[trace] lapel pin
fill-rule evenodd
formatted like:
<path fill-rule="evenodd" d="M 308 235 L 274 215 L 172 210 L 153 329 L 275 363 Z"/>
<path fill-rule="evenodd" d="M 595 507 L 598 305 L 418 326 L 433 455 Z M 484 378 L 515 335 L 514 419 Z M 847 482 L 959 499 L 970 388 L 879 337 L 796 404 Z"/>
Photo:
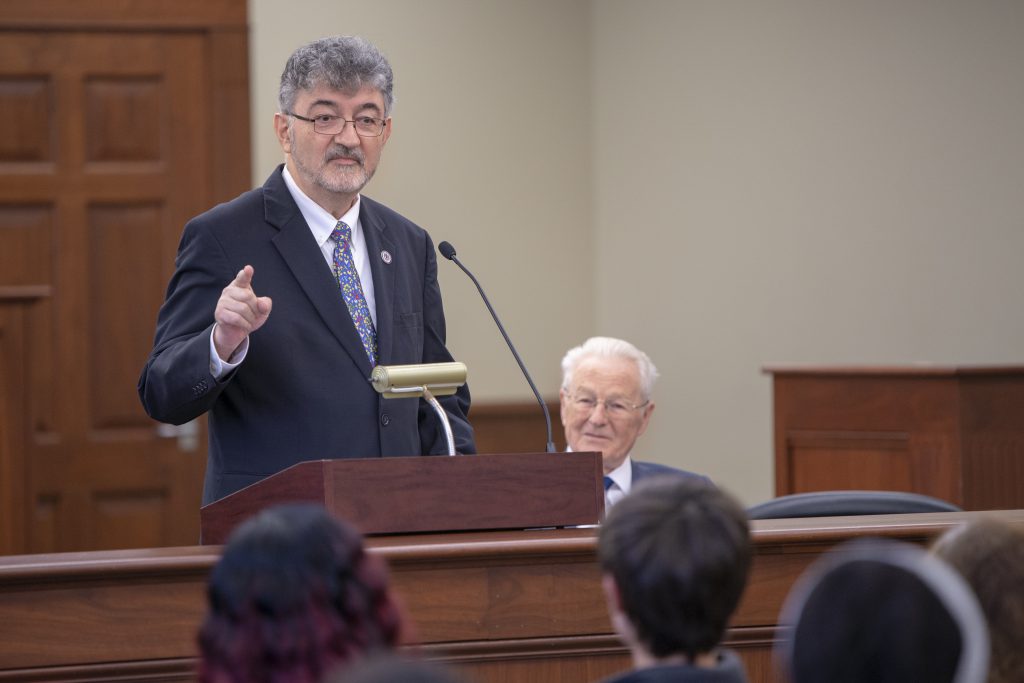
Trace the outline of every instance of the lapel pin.
<path fill-rule="evenodd" d="M 389 251 L 383 249 L 380 253 L 380 257 L 385 264 L 390 264 L 392 260 L 392 256 Z"/>

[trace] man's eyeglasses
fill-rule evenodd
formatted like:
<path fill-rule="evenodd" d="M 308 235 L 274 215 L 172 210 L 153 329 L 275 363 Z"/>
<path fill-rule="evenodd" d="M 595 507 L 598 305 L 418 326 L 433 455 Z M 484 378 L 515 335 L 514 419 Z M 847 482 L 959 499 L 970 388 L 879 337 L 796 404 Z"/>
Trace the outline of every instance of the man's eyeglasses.
<path fill-rule="evenodd" d="M 647 406 L 650 402 L 649 400 L 637 405 L 631 404 L 621 399 L 598 399 L 594 396 L 583 394 L 569 394 L 569 401 L 573 408 L 581 413 L 590 415 L 600 403 L 604 406 L 605 414 L 614 419 L 623 418 Z"/>
<path fill-rule="evenodd" d="M 326 135 L 336 135 L 342 132 L 348 123 L 352 123 L 358 136 L 364 137 L 377 137 L 381 135 L 385 126 L 385 120 L 367 116 L 359 116 L 352 120 L 348 120 L 336 115 L 324 114 L 309 118 L 290 112 L 285 113 L 300 120 L 312 123 L 315 132 Z"/>

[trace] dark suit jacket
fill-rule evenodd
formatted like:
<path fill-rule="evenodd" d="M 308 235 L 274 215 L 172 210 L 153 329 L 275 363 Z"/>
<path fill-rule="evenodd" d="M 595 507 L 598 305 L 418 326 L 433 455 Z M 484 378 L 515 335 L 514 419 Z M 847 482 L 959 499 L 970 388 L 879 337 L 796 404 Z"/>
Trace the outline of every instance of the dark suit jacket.
<path fill-rule="evenodd" d="M 658 463 L 639 461 L 631 458 L 632 468 L 632 480 L 634 484 L 638 481 L 648 478 L 660 476 L 666 476 L 698 479 L 710 485 L 713 483 L 707 476 L 675 468 Z"/>
<path fill-rule="evenodd" d="M 420 399 L 382 399 L 368 382 L 372 369 L 333 275 L 287 187 L 280 166 L 261 187 L 192 219 L 184 228 L 174 272 L 158 320 L 154 348 L 140 378 L 139 393 L 147 413 L 158 421 L 181 424 L 209 411 L 209 455 L 202 502 L 208 503 L 300 461 L 344 457 L 407 456 L 448 452 L 445 437 L 432 408 Z M 427 232 L 386 207 L 363 196 L 360 219 L 370 257 L 376 305 L 380 365 L 450 362 L 433 244 Z M 251 335 L 246 360 L 220 383 L 211 376 L 209 343 L 215 307 L 223 289 L 247 263 L 254 267 L 253 287 L 258 296 L 271 296 L 274 305 L 266 323 Z M 470 394 L 465 386 L 456 395 L 439 399 L 449 415 L 457 452 L 475 453 L 472 430 L 467 420 Z M 380 254 L 389 252 L 390 264 Z"/>

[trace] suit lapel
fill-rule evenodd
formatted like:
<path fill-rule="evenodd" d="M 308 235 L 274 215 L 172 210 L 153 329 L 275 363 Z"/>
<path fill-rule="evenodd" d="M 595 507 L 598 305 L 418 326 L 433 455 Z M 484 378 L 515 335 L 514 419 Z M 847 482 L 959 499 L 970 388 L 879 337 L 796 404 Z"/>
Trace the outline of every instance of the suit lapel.
<path fill-rule="evenodd" d="M 387 235 L 386 226 L 368 200 L 364 196 L 361 200 L 360 220 L 367 249 L 373 278 L 376 315 L 376 326 L 378 346 L 378 363 L 385 365 L 391 363 L 394 318 L 395 274 L 396 263 L 403 255 L 396 252 L 396 247 Z"/>
<path fill-rule="evenodd" d="M 296 280 L 319 314 L 326 326 L 357 365 L 364 376 L 369 377 L 372 370 L 368 358 L 337 285 L 301 213 L 291 197 L 281 175 L 279 167 L 264 186 L 266 220 L 280 231 L 271 239 Z"/>

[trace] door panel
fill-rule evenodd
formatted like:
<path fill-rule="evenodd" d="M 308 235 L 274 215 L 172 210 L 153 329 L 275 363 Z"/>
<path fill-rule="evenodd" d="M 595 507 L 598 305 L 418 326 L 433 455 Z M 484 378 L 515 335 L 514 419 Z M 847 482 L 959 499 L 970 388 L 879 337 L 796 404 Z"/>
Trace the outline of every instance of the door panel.
<path fill-rule="evenodd" d="M 26 552 L 37 552 L 192 544 L 198 539 L 198 517 L 206 440 L 193 438 L 184 451 L 175 439 L 163 438 L 141 408 L 135 390 L 136 379 L 148 353 L 163 289 L 173 269 L 174 249 L 184 221 L 211 205 L 207 75 L 202 34 L 189 32 L 5 31 L 0 32 L 0 117 L 16 124 L 0 127 L 0 288 L 49 288 L 50 296 L 25 304 L 23 338 L 28 436 L 25 446 Z"/>

